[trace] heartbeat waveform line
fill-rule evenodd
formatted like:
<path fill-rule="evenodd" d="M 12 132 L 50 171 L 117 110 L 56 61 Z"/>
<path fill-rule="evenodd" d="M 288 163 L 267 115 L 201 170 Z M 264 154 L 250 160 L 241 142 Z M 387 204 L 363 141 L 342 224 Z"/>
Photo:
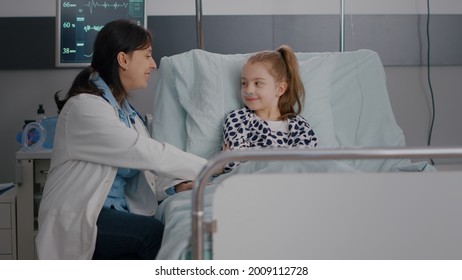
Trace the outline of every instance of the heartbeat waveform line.
<path fill-rule="evenodd" d="M 113 4 L 108 3 L 105 1 L 101 4 L 97 1 L 91 0 L 93 1 L 89 1 L 88 4 L 84 4 L 84 6 L 88 7 L 90 11 L 90 14 L 92 14 L 93 10 L 93 8 L 102 7 L 106 9 L 109 8 L 114 8 L 114 10 L 116 10 L 123 7 L 123 8 L 127 8 L 129 4 L 125 2 L 124 2 L 120 4 L 118 2 L 114 2 Z"/>
<path fill-rule="evenodd" d="M 105 25 L 96 26 L 98 25 L 89 26 L 91 25 L 87 25 L 83 27 L 84 31 L 87 32 L 93 30 L 97 31 L 98 33 L 104 26 Z"/>

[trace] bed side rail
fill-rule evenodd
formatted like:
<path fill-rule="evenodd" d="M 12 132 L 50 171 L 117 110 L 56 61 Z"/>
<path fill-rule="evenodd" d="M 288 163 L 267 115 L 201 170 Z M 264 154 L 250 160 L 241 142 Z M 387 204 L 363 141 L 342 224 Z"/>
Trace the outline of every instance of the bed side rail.
<path fill-rule="evenodd" d="M 193 186 L 192 211 L 192 259 L 203 259 L 204 255 L 204 223 L 203 219 L 204 213 L 203 202 L 205 185 L 207 185 L 209 178 L 221 169 L 226 164 L 233 161 L 259 161 L 284 160 L 288 161 L 307 160 L 336 160 L 359 159 L 395 159 L 402 158 L 417 159 L 450 158 L 462 158 L 462 147 L 440 148 L 364 148 L 330 149 L 313 149 L 305 150 L 295 149 L 291 150 L 285 149 L 269 149 L 238 151 L 229 151 L 220 153 L 210 159 L 206 165 L 201 171 L 195 181 Z"/>

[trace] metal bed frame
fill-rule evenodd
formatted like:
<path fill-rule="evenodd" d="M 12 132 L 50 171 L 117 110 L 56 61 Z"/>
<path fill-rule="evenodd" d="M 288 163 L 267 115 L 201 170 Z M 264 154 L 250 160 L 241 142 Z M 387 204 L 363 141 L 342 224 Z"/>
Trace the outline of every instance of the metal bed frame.
<path fill-rule="evenodd" d="M 204 49 L 203 37 L 202 22 L 203 13 L 202 8 L 202 0 L 197 0 L 195 1 L 196 13 L 196 22 L 197 44 L 197 48 L 200 49 Z M 345 49 L 345 2 L 344 0 L 340 0 L 340 44 L 339 51 L 344 53 Z"/>
<path fill-rule="evenodd" d="M 331 160 L 364 159 L 403 159 L 410 158 L 414 159 L 447 158 L 462 158 L 462 147 L 444 148 L 432 148 L 427 147 L 423 148 L 376 148 L 320 149 L 300 150 L 274 149 L 222 152 L 211 158 L 195 180 L 193 188 L 192 215 L 192 258 L 200 260 L 204 258 L 204 230 L 210 225 L 204 221 L 204 190 L 210 177 L 214 175 L 219 170 L 227 163 L 233 161 L 257 161 L 280 160 L 288 161 L 292 160 Z"/>

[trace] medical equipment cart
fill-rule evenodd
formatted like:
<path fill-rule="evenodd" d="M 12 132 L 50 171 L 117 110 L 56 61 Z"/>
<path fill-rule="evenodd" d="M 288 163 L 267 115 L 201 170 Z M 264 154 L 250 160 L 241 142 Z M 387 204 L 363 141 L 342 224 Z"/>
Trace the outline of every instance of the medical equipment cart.
<path fill-rule="evenodd" d="M 10 260 L 17 259 L 16 226 L 16 187 L 14 187 L 0 194 L 0 260 Z"/>
<path fill-rule="evenodd" d="M 49 168 L 52 150 L 30 151 L 20 150 L 16 152 L 16 178 L 17 192 L 16 203 L 17 209 L 16 213 L 17 219 L 17 258 L 26 260 L 37 259 L 35 241 L 35 237 L 38 229 L 37 218 L 39 204 Z"/>

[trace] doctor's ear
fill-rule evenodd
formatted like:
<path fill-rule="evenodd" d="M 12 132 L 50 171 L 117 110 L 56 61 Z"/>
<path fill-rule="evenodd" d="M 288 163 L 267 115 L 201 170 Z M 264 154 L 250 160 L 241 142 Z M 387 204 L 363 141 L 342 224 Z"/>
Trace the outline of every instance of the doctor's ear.
<path fill-rule="evenodd" d="M 127 54 L 123 52 L 119 52 L 117 56 L 117 59 L 119 66 L 125 70 L 127 70 L 128 66 L 128 58 L 129 58 Z"/>

